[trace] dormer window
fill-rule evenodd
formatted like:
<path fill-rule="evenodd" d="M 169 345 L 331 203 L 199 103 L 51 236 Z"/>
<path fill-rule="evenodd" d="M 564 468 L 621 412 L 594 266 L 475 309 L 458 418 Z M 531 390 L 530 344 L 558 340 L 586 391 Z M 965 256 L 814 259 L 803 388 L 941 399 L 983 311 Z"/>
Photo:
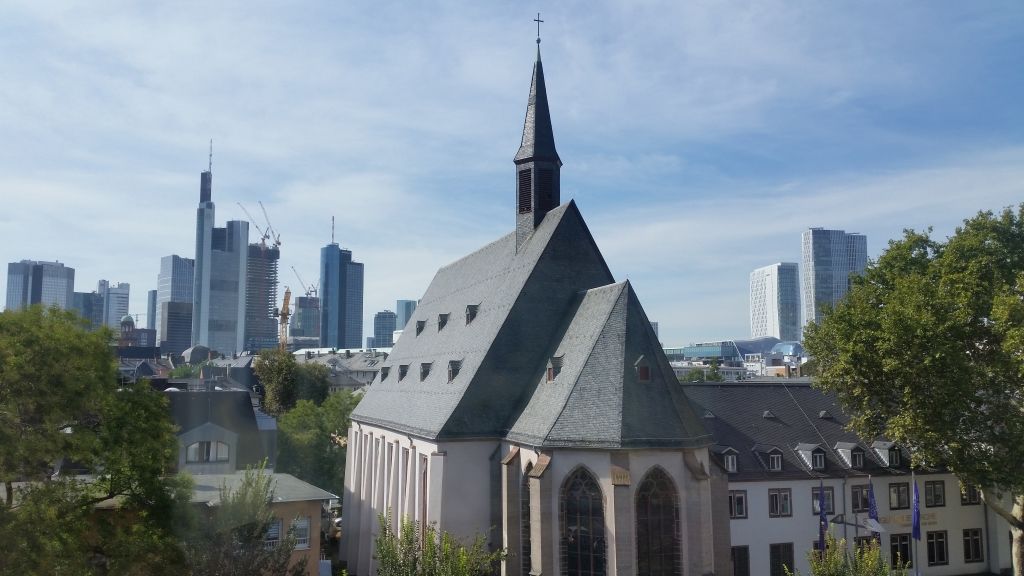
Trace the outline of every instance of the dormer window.
<path fill-rule="evenodd" d="M 859 449 L 851 451 L 851 467 L 855 469 L 862 469 L 864 466 L 864 451 Z"/>
<path fill-rule="evenodd" d="M 634 368 L 639 382 L 649 382 L 651 379 L 651 370 L 649 364 L 642 354 L 634 364 Z"/>
<path fill-rule="evenodd" d="M 735 453 L 723 454 L 723 463 L 724 467 L 728 473 L 735 473 L 737 470 L 737 457 Z"/>
<path fill-rule="evenodd" d="M 429 374 L 433 363 L 420 363 L 420 381 L 425 380 Z"/>
<path fill-rule="evenodd" d="M 229 446 L 225 443 L 217 441 L 201 441 L 189 445 L 186 449 L 186 463 L 193 463 L 227 462 L 229 459 Z"/>
<path fill-rule="evenodd" d="M 448 371 L 448 382 L 452 382 L 457 376 L 461 368 L 462 360 L 453 360 L 449 362 Z"/>
<path fill-rule="evenodd" d="M 812 468 L 815 470 L 825 470 L 825 455 L 823 451 L 816 451 L 812 453 Z"/>
<path fill-rule="evenodd" d="M 476 317 L 479 309 L 478 303 L 473 305 L 467 305 L 466 310 L 466 325 L 470 324 Z"/>
<path fill-rule="evenodd" d="M 888 450 L 889 462 L 889 467 L 895 467 L 901 465 L 901 453 L 898 447 L 893 447 Z"/>
<path fill-rule="evenodd" d="M 380 373 L 381 371 L 381 377 L 380 379 L 382 382 L 386 380 L 388 376 L 390 371 L 390 367 L 382 367 Z"/>
<path fill-rule="evenodd" d="M 406 376 L 408 371 L 408 365 L 399 365 L 399 381 L 403 380 Z"/>
<path fill-rule="evenodd" d="M 775 417 L 774 413 L 770 410 L 765 410 L 761 416 L 765 419 L 774 419 Z"/>
<path fill-rule="evenodd" d="M 553 382 L 561 372 L 563 356 L 559 356 L 557 357 L 552 357 L 549 361 L 547 368 L 547 382 Z"/>
<path fill-rule="evenodd" d="M 770 471 L 782 471 L 782 455 L 778 453 L 772 453 L 768 455 L 768 467 Z"/>
<path fill-rule="evenodd" d="M 448 313 L 438 314 L 438 332 L 444 329 L 448 321 L 450 315 Z"/>
<path fill-rule="evenodd" d="M 416 329 L 415 327 L 416 332 L 415 332 L 417 336 L 422 332 L 425 326 L 425 321 L 423 320 L 419 320 L 417 321 L 416 322 Z"/>

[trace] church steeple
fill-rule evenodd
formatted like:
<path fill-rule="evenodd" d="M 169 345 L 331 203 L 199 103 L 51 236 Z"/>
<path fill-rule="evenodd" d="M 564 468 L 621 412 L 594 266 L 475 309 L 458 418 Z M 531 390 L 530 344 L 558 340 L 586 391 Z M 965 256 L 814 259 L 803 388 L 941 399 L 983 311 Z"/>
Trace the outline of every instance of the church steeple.
<path fill-rule="evenodd" d="M 525 242 L 540 223 L 548 211 L 560 204 L 560 194 L 559 173 L 562 163 L 556 150 L 551 122 L 538 38 L 537 58 L 534 67 L 521 145 L 514 159 L 516 168 L 517 248 Z"/>

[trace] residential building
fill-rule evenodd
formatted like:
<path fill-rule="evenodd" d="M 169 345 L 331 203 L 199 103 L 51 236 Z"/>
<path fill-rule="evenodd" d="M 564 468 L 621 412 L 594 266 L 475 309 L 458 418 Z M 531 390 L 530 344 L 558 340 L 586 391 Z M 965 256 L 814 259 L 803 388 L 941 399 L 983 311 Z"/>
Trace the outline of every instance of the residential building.
<path fill-rule="evenodd" d="M 157 290 L 154 289 L 147 292 L 147 305 L 146 324 L 146 328 L 155 332 L 156 332 L 157 300 Z"/>
<path fill-rule="evenodd" d="M 853 276 L 864 272 L 867 262 L 866 236 L 856 233 L 847 233 L 842 230 L 830 230 L 819 228 L 810 228 L 802 233 L 802 261 L 800 270 L 803 325 L 817 321 L 822 311 L 834 305 L 844 297 L 849 289 Z"/>
<path fill-rule="evenodd" d="M 59 262 L 24 260 L 8 264 L 6 310 L 18 310 L 39 303 L 45 307 L 56 306 L 61 309 L 69 309 L 73 306 L 74 280 L 75 270 Z"/>
<path fill-rule="evenodd" d="M 795 341 L 800 339 L 800 296 L 798 278 L 798 267 L 796 263 L 782 262 L 756 269 L 750 274 L 749 295 L 749 304 L 751 335 L 753 339 L 769 336 L 785 341 Z"/>
<path fill-rule="evenodd" d="M 256 352 L 278 346 L 279 319 L 275 314 L 282 304 L 278 299 L 278 265 L 280 257 L 280 249 L 275 245 L 268 246 L 265 242 L 249 244 L 248 251 L 245 320 L 245 350 Z"/>
<path fill-rule="evenodd" d="M 396 314 L 396 330 L 402 330 L 406 325 L 413 314 L 417 305 L 417 300 L 397 300 L 395 312 Z"/>
<path fill-rule="evenodd" d="M 88 321 L 90 330 L 95 330 L 103 325 L 103 303 L 102 298 L 96 291 L 91 292 L 74 292 L 72 308 Z"/>
<path fill-rule="evenodd" d="M 246 296 L 248 252 L 248 221 L 228 221 L 223 229 L 214 226 L 215 206 L 212 200 L 212 167 L 201 174 L 200 200 L 197 212 L 195 269 L 193 286 L 192 345 L 202 345 L 221 354 L 230 355 L 244 350 Z"/>
<path fill-rule="evenodd" d="M 111 328 L 116 331 L 119 327 L 122 318 L 129 313 L 130 283 L 119 283 L 112 285 L 108 280 L 100 280 L 98 283 L 97 292 L 102 299 L 103 307 L 103 324 Z"/>
<path fill-rule="evenodd" d="M 344 389 L 356 390 L 370 384 L 379 372 L 381 364 L 388 355 L 383 352 L 369 348 L 362 350 L 309 349 L 297 351 L 294 355 L 298 363 L 309 362 L 324 364 L 329 369 L 328 378 L 330 392 Z"/>
<path fill-rule="evenodd" d="M 157 299 L 156 322 L 157 331 L 160 336 L 166 331 L 174 332 L 163 325 L 163 304 L 168 302 L 189 303 L 189 318 L 191 323 L 191 306 L 193 302 L 195 271 L 195 260 L 175 255 L 169 255 L 161 258 L 160 269 L 157 279 Z M 191 324 L 189 330 L 189 343 L 184 347 L 187 348 L 191 341 Z M 177 306 L 177 310 L 180 315 L 181 308 Z"/>
<path fill-rule="evenodd" d="M 712 441 L 677 383 L 631 283 L 615 281 L 575 202 L 560 203 L 560 159 L 555 147 L 542 66 L 538 49 L 519 151 L 514 159 L 516 177 L 509 216 L 515 219 L 515 230 L 438 270 L 403 332 L 351 416 L 345 479 L 342 556 L 351 575 L 369 576 L 375 573 L 373 529 L 380 513 L 406 517 L 463 539 L 489 533 L 493 547 L 508 550 L 500 568 L 504 576 L 668 574 L 726 574 L 729 566 L 725 473 L 708 466 Z"/>
<path fill-rule="evenodd" d="M 729 510 L 734 575 L 775 576 L 786 566 L 799 573 L 810 574 L 806 555 L 818 545 L 818 491 L 823 487 L 829 530 L 837 539 L 845 538 L 851 548 L 874 537 L 866 521 L 869 514 L 869 491 L 873 491 L 881 526 L 880 547 L 888 563 L 897 558 L 916 561 L 923 576 L 1006 573 L 1010 566 L 1010 542 L 1007 524 L 981 501 L 973 487 L 962 487 L 955 476 L 941 469 L 912 469 L 907 448 L 882 440 L 863 440 L 845 428 L 850 418 L 840 410 L 835 397 L 813 388 L 808 380 L 797 382 L 773 378 L 739 383 L 684 383 L 683 389 L 714 439 L 713 464 L 728 475 L 728 495 L 722 495 Z M 910 539 L 914 481 L 919 485 L 922 539 L 917 545 Z"/>
<path fill-rule="evenodd" d="M 321 249 L 320 287 L 319 291 L 321 308 L 320 343 L 321 347 L 359 349 L 363 343 L 363 264 L 352 260 L 352 251 L 340 248 L 338 244 L 333 242 Z"/>
<path fill-rule="evenodd" d="M 389 348 L 393 346 L 393 334 L 396 328 L 396 321 L 397 317 L 396 313 L 389 310 L 385 310 L 375 314 L 374 319 L 374 347 L 383 348 Z"/>

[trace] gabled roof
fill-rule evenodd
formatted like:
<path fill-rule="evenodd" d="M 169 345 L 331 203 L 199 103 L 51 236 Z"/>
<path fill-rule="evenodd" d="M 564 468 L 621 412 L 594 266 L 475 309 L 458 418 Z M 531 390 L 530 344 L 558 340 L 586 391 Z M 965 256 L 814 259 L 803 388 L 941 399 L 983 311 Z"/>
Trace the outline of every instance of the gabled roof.
<path fill-rule="evenodd" d="M 538 446 L 555 447 L 576 446 L 613 448 L 708 445 L 710 439 L 679 388 L 675 377 L 631 286 L 628 281 L 589 290 L 581 294 L 563 335 L 552 348 L 550 356 L 563 358 L 561 373 L 549 383 L 541 370 L 536 376 L 532 396 L 509 433 L 508 439 Z M 647 358 L 651 368 L 650 381 L 639 382 L 635 365 L 640 357 Z"/>
<path fill-rule="evenodd" d="M 257 464 L 266 456 L 259 437 L 260 430 L 273 430 L 277 425 L 266 423 L 267 416 L 254 407 L 250 393 L 245 390 L 216 390 L 195 392 L 181 391 L 165 391 L 169 404 L 171 419 L 177 427 L 179 436 L 208 422 L 239 435 L 238 455 L 236 459 L 236 466 L 242 467 L 248 464 Z"/>
<path fill-rule="evenodd" d="M 550 211 L 532 234 L 517 250 L 515 233 L 508 234 L 473 253 L 440 269 L 416 308 L 408 326 L 381 367 L 391 368 L 386 380 L 379 373 L 351 417 L 355 421 L 379 425 L 428 438 L 491 437 L 504 435 L 522 401 L 525 383 L 533 381 L 536 370 L 577 292 L 614 281 L 574 202 L 570 202 Z M 462 361 L 460 374 L 450 383 L 446 369 L 434 369 L 421 381 L 419 365 L 428 361 L 445 367 L 450 360 Z M 475 318 L 467 325 L 464 311 L 469 304 L 479 305 Z M 451 314 L 445 327 L 439 331 L 438 319 L 441 314 Z M 410 366 L 406 377 L 400 380 L 398 366 Z M 419 335 L 415 327 L 420 320 L 426 324 Z"/>

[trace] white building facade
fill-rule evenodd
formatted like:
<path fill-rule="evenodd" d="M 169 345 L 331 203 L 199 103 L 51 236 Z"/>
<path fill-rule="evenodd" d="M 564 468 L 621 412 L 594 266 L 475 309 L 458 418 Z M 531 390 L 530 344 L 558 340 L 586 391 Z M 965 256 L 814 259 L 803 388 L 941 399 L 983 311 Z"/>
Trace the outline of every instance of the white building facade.
<path fill-rule="evenodd" d="M 794 341 L 800 339 L 800 298 L 798 264 L 785 262 L 759 268 L 750 273 L 749 296 L 751 338 L 759 338 L 769 336 L 785 341 Z"/>

